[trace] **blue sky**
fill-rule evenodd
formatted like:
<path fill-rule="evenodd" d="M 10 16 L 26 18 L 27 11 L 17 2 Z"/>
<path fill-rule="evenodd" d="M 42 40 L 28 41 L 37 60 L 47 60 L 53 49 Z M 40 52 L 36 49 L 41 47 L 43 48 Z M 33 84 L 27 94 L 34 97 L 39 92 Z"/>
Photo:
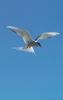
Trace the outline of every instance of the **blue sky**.
<path fill-rule="evenodd" d="M 63 0 L 0 0 L 0 100 L 61 100 L 59 99 L 63 100 Z M 33 37 L 40 33 L 50 31 L 54 31 L 62 33 L 60 36 L 50 39 L 43 41 L 39 41 L 42 43 L 43 47 L 44 48 L 40 48 L 36 49 L 35 48 L 36 54 L 35 56 L 31 54 L 27 53 L 20 52 L 12 49 L 10 48 L 17 46 L 21 46 L 23 45 L 23 41 L 13 33 L 11 32 L 7 29 L 6 28 L 7 25 L 11 25 L 19 27 L 26 29 L 31 33 L 32 37 Z"/>

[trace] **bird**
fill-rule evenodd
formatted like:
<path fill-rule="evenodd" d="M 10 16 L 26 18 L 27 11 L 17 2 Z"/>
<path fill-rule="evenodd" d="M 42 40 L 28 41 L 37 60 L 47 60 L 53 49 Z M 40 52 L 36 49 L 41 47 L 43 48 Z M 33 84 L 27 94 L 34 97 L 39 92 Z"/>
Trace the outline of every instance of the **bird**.
<path fill-rule="evenodd" d="M 42 45 L 37 41 L 42 40 L 43 40 L 54 37 L 58 35 L 60 35 L 60 33 L 58 32 L 44 32 L 40 34 L 34 39 L 33 40 L 29 32 L 24 30 L 25 29 L 17 28 L 19 27 L 10 26 L 6 26 L 6 28 L 14 32 L 24 40 L 25 46 L 21 47 L 15 47 L 14 49 L 27 52 L 32 53 L 36 54 L 35 53 L 34 47 L 42 47 Z"/>

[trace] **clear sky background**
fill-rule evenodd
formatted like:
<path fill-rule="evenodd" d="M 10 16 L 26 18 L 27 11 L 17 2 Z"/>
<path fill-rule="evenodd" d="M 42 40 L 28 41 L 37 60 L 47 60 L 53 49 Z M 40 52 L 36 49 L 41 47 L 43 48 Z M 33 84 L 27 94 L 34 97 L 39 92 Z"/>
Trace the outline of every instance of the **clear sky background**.
<path fill-rule="evenodd" d="M 63 100 L 63 0 L 0 0 L 0 100 Z M 52 31 L 60 32 L 61 34 L 61 35 L 54 38 L 42 41 L 40 41 L 43 46 L 43 48 L 41 48 L 35 49 L 36 53 L 35 57 L 33 54 L 27 53 L 22 52 L 14 50 L 11 48 L 18 46 L 23 46 L 24 43 L 23 43 L 22 39 L 21 39 L 12 32 L 7 29 L 6 28 L 7 25 L 11 25 L 26 29 L 30 32 L 33 38 L 39 34 L 43 32 Z"/>

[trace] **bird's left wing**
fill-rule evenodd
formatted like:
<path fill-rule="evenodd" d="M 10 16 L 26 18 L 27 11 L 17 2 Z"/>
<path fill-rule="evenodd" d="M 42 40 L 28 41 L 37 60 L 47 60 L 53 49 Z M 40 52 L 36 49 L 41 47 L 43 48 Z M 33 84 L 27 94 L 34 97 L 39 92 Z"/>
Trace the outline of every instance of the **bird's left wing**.
<path fill-rule="evenodd" d="M 37 41 L 41 39 L 44 39 L 51 38 L 60 34 L 61 33 L 55 32 L 46 32 L 42 34 L 41 34 L 36 37 L 35 41 Z"/>
<path fill-rule="evenodd" d="M 27 31 L 20 29 L 16 27 L 11 26 L 7 26 L 7 28 L 14 32 L 19 36 L 23 38 L 23 39 L 26 44 L 33 39 L 31 37 L 30 35 Z"/>

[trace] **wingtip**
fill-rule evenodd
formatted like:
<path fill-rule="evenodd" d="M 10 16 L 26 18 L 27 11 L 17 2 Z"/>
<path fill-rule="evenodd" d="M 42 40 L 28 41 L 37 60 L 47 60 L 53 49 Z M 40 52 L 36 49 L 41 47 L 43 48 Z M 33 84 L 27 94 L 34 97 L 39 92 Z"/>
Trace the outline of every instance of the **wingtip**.
<path fill-rule="evenodd" d="M 49 32 L 48 34 L 52 35 L 53 36 L 60 35 L 60 33 L 56 32 Z"/>
<path fill-rule="evenodd" d="M 59 35 L 61 34 L 57 32 L 55 35 Z"/>

